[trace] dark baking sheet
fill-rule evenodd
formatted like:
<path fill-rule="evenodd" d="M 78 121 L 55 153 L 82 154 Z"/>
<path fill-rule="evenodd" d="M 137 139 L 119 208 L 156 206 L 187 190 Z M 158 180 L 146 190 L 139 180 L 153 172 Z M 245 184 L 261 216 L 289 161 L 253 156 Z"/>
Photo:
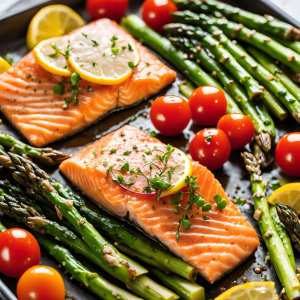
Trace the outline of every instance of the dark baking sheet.
<path fill-rule="evenodd" d="M 156 131 L 149 118 L 149 112 L 152 100 L 159 96 L 157 95 L 136 106 L 122 111 L 113 113 L 103 120 L 93 125 L 81 132 L 65 140 L 52 144 L 52 147 L 71 155 L 110 132 L 115 130 L 126 124 L 130 124 L 147 132 Z M 206 287 L 206 300 L 213 299 L 221 293 L 220 288 L 231 288 L 233 282 L 242 283 L 242 278 L 246 277 L 249 281 L 261 281 L 266 274 L 266 279 L 275 282 L 277 294 L 282 288 L 272 266 L 264 262 L 267 252 L 263 241 L 255 253 L 238 267 L 211 286 L 204 280 L 199 278 L 198 283 Z M 223 168 L 213 173 L 221 183 L 230 197 L 240 196 L 252 201 L 249 178 L 245 170 L 239 151 L 232 151 L 230 158 Z M 12 19 L 16 20 L 20 19 L 18 29 L 23 24 L 27 24 L 32 15 L 36 12 L 36 8 L 23 5 L 16 11 L 12 10 L 9 18 L 0 18 L 0 35 L 6 36 L 7 42 L 0 44 L 0 56 L 8 52 L 13 54 L 15 61 L 19 60 L 27 51 L 25 44 L 25 34 L 23 30 L 16 32 L 18 38 L 9 38 L 11 30 L 10 25 Z M 68 275 L 58 268 L 57 262 L 43 250 L 41 263 L 55 268 L 59 270 L 64 279 L 68 293 L 78 300 L 100 299 L 75 281 L 70 280 Z M 251 0 L 237 1 L 227 1 L 241 7 L 262 14 L 268 13 L 300 27 L 300 24 L 268 1 Z M 202 130 L 201 126 L 191 122 L 182 134 L 173 138 L 156 135 L 162 142 L 169 143 L 188 153 L 188 144 L 198 130 Z M 277 140 L 286 133 L 294 131 L 300 131 L 300 126 L 290 117 L 282 123 L 274 118 L 276 125 Z M 297 180 L 286 177 L 274 163 L 262 172 L 266 181 L 274 177 L 284 182 Z M 89 268 L 96 271 L 105 278 L 125 289 L 124 284 L 118 282 L 103 272 L 98 268 L 94 268 L 85 258 L 77 255 L 78 259 Z M 253 207 L 247 204 L 239 208 L 259 234 L 257 223 L 253 218 Z M 179 95 L 177 84 L 184 78 L 179 72 L 178 77 L 174 83 L 158 95 Z M 46 169 L 52 178 L 66 185 L 71 186 L 61 174 L 56 167 L 50 167 Z M 20 135 L 4 119 L 0 130 L 22 139 Z M 88 16 L 81 1 L 66 1 L 64 2 L 76 4 L 75 9 L 89 22 Z M 1 280 L 15 293 L 17 280 L 6 277 L 0 273 Z M 130 0 L 129 13 L 138 13 L 142 1 L 136 0 Z M 254 269 L 262 265 L 267 266 L 267 270 L 259 274 L 254 273 Z M 43 5 L 49 2 L 63 3 L 64 1 L 37 1 Z M 5 177 L 5 170 L 0 169 L 0 177 Z M 158 55 L 161 60 L 174 69 L 175 68 Z M 129 122 L 134 114 L 137 118 L 134 122 Z M 297 260 L 297 265 L 300 266 L 300 256 Z M 89 206 L 93 204 L 87 199 Z M 241 189 L 236 189 L 237 185 Z"/>

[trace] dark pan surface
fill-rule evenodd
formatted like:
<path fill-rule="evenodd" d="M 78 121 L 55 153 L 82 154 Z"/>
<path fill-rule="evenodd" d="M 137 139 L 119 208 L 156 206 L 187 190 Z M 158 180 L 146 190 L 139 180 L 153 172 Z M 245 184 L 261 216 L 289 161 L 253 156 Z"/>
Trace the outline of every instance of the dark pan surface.
<path fill-rule="evenodd" d="M 110 132 L 115 130 L 126 124 L 132 125 L 149 133 L 153 130 L 156 131 L 149 118 L 149 113 L 152 100 L 156 98 L 156 96 L 134 107 L 118 112 L 112 114 L 81 132 L 67 139 L 51 145 L 54 148 L 71 155 Z M 206 287 L 206 300 L 213 299 L 221 293 L 220 288 L 231 288 L 233 282 L 242 283 L 242 278 L 245 277 L 250 281 L 261 281 L 266 275 L 266 279 L 276 283 L 276 290 L 279 294 L 282 288 L 279 282 L 272 266 L 265 263 L 265 258 L 267 251 L 263 241 L 253 256 L 251 257 L 234 270 L 212 285 L 208 284 L 205 280 L 199 278 L 198 283 Z M 239 151 L 233 151 L 228 162 L 227 161 L 223 168 L 213 173 L 221 183 L 230 197 L 243 197 L 247 200 L 252 201 L 252 195 L 250 187 L 249 177 L 245 170 Z M 49 265 L 60 271 L 64 279 L 69 295 L 74 297 L 78 300 L 83 300 L 100 299 L 81 286 L 75 281 L 70 280 L 68 274 L 64 274 L 63 270 L 59 270 L 57 262 L 44 251 L 42 251 L 42 255 L 41 264 Z M 191 122 L 186 130 L 179 136 L 172 138 L 162 136 L 158 134 L 157 136 L 162 142 L 169 143 L 188 153 L 188 148 L 189 142 L 193 137 L 197 131 L 202 130 L 201 126 Z M 25 37 L 24 33 L 21 37 L 0 45 L 0 55 L 4 55 L 7 52 L 13 53 L 16 62 L 19 59 L 27 52 L 25 44 Z M 268 13 L 280 17 L 280 11 L 274 10 L 272 5 L 269 5 L 267 1 L 249 1 L 245 0 L 235 4 L 261 14 Z M 290 117 L 282 123 L 274 119 L 276 123 L 277 140 L 286 133 L 294 131 L 300 131 L 300 126 Z M 291 180 L 280 171 L 275 163 L 262 172 L 264 177 L 267 181 L 274 177 L 286 182 Z M 253 217 L 253 207 L 247 204 L 239 208 L 259 234 L 259 230 L 256 222 Z M 95 269 L 85 258 L 77 255 L 79 260 L 91 269 L 96 271 L 105 278 L 125 289 L 124 284 L 118 282 L 105 273 L 104 275 L 99 268 Z M 178 73 L 178 77 L 175 83 L 170 86 L 160 93 L 160 95 L 179 95 L 177 84 L 184 79 L 182 75 Z M 71 186 L 57 169 L 59 168 L 52 167 L 46 169 L 52 178 L 66 185 Z M 22 137 L 4 119 L 0 130 L 22 139 Z M 6 285 L 15 293 L 17 280 L 6 277 L 1 274 L 1 278 Z M 142 1 L 134 0 L 130 0 L 130 13 L 138 13 L 140 5 Z M 268 269 L 261 274 L 255 274 L 254 269 L 263 265 Z M 86 18 L 87 15 L 83 7 L 78 6 L 77 10 Z M 5 170 L 0 169 L 0 177 L 6 177 Z M 129 122 L 134 114 L 137 118 L 134 122 Z M 161 60 L 174 69 L 173 67 L 158 55 Z M 300 261 L 298 256 L 297 263 L 300 267 Z M 281 17 L 283 19 L 287 16 L 283 14 Z M 292 20 L 290 21 L 297 25 L 296 21 Z M 0 17 L 0 28 L 2 23 L 3 24 Z M 88 199 L 87 204 L 92 205 Z M 238 185 L 241 189 L 235 189 Z M 9 27 L 6 32 L 8 35 Z M 22 18 L 22 14 L 18 16 Z"/>

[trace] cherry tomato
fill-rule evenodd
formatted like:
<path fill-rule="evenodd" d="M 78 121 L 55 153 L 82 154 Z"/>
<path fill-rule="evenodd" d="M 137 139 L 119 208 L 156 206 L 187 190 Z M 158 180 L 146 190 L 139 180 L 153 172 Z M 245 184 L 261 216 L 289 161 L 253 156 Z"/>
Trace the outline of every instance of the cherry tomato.
<path fill-rule="evenodd" d="M 40 261 L 40 248 L 38 242 L 32 234 L 25 230 L 17 228 L 13 228 L 5 231 L 0 234 L 0 272 L 10 277 L 19 278 L 26 270 L 35 265 L 38 265 Z"/>
<path fill-rule="evenodd" d="M 128 8 L 128 0 L 87 0 L 86 5 L 86 7 L 89 13 L 93 19 L 106 18 L 112 19 L 118 21 L 124 16 Z"/>
<path fill-rule="evenodd" d="M 250 142 L 255 132 L 254 124 L 248 116 L 241 114 L 235 113 L 237 114 L 228 114 L 221 117 L 217 125 L 217 128 L 223 130 L 227 136 L 230 142 L 232 149 L 239 149 L 243 147 Z"/>
<path fill-rule="evenodd" d="M 189 151 L 193 159 L 197 161 L 201 164 L 205 166 L 212 171 L 221 168 L 228 159 L 230 155 L 231 150 L 231 146 L 228 138 L 224 132 L 221 129 L 211 128 L 209 129 L 205 129 L 198 132 L 191 142 L 189 146 Z"/>
<path fill-rule="evenodd" d="M 64 282 L 60 274 L 54 269 L 48 266 L 38 265 L 27 270 L 22 276 L 19 280 L 17 286 L 17 292 L 18 300 L 64 300 L 66 295 Z"/>
<path fill-rule="evenodd" d="M 191 109 L 192 115 L 192 119 L 197 123 L 204 126 L 209 126 L 216 125 L 218 121 L 226 112 L 227 105 L 227 101 L 223 92 L 219 88 L 210 86 L 203 86 L 196 89 L 193 93 L 189 99 L 189 104 Z"/>
<path fill-rule="evenodd" d="M 187 126 L 191 118 L 191 112 L 188 104 L 183 98 L 175 96 L 164 96 L 160 97 L 153 102 L 150 113 L 150 117 L 152 122 L 156 129 L 160 131 L 163 135 L 170 136 L 174 136 L 180 134 Z"/>
<path fill-rule="evenodd" d="M 299 156 L 300 150 L 300 132 L 294 132 L 296 133 L 291 133 L 284 136 L 280 139 L 277 145 L 275 152 L 275 158 L 277 163 L 284 173 L 291 176 L 296 177 L 300 177 L 300 154 Z"/>
<path fill-rule="evenodd" d="M 147 25 L 151 27 L 155 30 L 161 33 L 163 32 L 163 31 L 162 27 L 167 24 L 174 22 L 173 18 L 171 17 L 170 13 L 174 12 L 178 10 L 175 4 L 173 4 L 171 0 L 145 0 L 141 8 L 141 14 L 143 19 Z"/>

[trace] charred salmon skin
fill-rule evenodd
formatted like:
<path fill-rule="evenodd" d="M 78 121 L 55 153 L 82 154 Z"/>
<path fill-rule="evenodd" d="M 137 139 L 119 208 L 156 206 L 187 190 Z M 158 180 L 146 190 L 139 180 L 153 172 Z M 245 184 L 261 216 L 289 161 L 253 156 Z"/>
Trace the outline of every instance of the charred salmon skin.
<path fill-rule="evenodd" d="M 175 80 L 176 73 L 164 64 L 144 47 L 136 41 L 115 22 L 108 19 L 96 20 L 98 28 L 102 29 L 104 34 L 110 37 L 124 35 L 129 36 L 136 45 L 140 53 L 141 61 L 127 80 L 119 84 L 111 86 L 100 85 L 80 80 L 79 85 L 82 91 L 77 94 L 78 105 L 71 104 L 64 110 L 65 99 L 72 99 L 70 78 L 52 74 L 41 67 L 37 62 L 32 51 L 28 53 L 21 61 L 0 76 L 0 100 L 1 110 L 4 115 L 15 128 L 20 131 L 33 146 L 40 147 L 71 135 L 94 123 L 114 109 L 133 105 L 146 98 L 155 94 Z M 64 83 L 64 91 L 62 95 L 54 94 L 53 90 L 60 82 Z M 84 27 L 87 34 L 93 23 Z"/>
<path fill-rule="evenodd" d="M 191 265 L 197 268 L 201 276 L 205 278 L 208 282 L 212 283 L 234 268 L 251 255 L 260 244 L 255 230 L 241 214 L 237 208 L 229 199 L 221 185 L 210 171 L 203 166 L 196 162 L 192 162 L 193 176 L 198 177 L 197 182 L 205 199 L 206 203 L 212 203 L 212 209 L 205 212 L 195 206 L 189 214 L 193 215 L 190 219 L 192 226 L 188 229 L 180 228 L 180 236 L 178 244 L 175 240 L 176 233 L 181 215 L 174 212 L 174 205 L 171 205 L 172 195 L 161 198 L 158 203 L 156 195 L 149 195 L 127 190 L 113 181 L 111 176 L 107 176 L 107 169 L 112 165 L 119 170 L 124 163 L 124 158 L 129 164 L 131 169 L 138 167 L 145 171 L 145 152 L 149 149 L 166 149 L 166 145 L 154 138 L 131 126 L 125 126 L 103 137 L 93 144 L 83 149 L 60 165 L 60 169 L 67 178 L 84 193 L 100 206 L 118 217 L 128 219 L 142 229 L 148 235 L 157 239 L 173 253 Z M 219 210 L 213 197 L 219 193 L 227 202 L 226 209 Z M 187 198 L 184 193 L 181 205 L 185 207 L 187 203 Z"/>

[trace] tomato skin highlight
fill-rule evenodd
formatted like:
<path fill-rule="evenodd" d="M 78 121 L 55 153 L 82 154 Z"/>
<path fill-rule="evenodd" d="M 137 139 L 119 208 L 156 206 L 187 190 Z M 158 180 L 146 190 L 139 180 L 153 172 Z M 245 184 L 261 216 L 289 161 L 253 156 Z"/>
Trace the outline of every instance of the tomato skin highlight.
<path fill-rule="evenodd" d="M 275 159 L 277 163 L 284 173 L 290 176 L 295 177 L 300 177 L 300 154 L 299 156 L 300 150 L 300 132 L 295 132 L 286 135 L 281 138 L 278 143 L 276 147 L 275 154 Z"/>
<path fill-rule="evenodd" d="M 40 261 L 40 249 L 39 245 L 37 241 L 33 235 L 27 231 L 19 228 L 12 228 L 5 231 L 0 234 L 0 272 L 10 277 L 18 278 L 28 269 L 35 265 L 38 265 Z"/>
<path fill-rule="evenodd" d="M 190 121 L 191 117 L 191 113 L 190 108 L 187 102 L 183 98 L 176 96 L 164 96 L 156 99 L 151 106 L 150 115 L 151 120 L 156 129 L 160 131 L 163 135 L 170 136 L 174 136 L 180 134 L 186 128 Z"/>
<path fill-rule="evenodd" d="M 217 124 L 217 128 L 223 130 L 227 136 L 230 142 L 232 150 L 243 148 L 246 144 L 250 143 L 255 131 L 254 125 L 252 121 L 248 116 L 241 114 L 236 113 L 234 114 L 227 114 L 221 117 Z"/>
<path fill-rule="evenodd" d="M 25 272 L 19 280 L 17 286 L 17 292 L 18 300 L 64 300 L 66 295 L 64 282 L 60 274 L 54 269 L 50 267 L 46 266 L 39 265 L 31 268 Z"/>
<path fill-rule="evenodd" d="M 216 125 L 219 119 L 226 113 L 227 105 L 227 101 L 224 93 L 219 88 L 210 86 L 202 86 L 197 88 L 189 98 L 189 104 L 191 109 L 192 115 L 192 119 L 197 123 L 204 126 L 211 126 Z"/>
<path fill-rule="evenodd" d="M 87 0 L 86 3 L 86 7 L 88 11 L 92 18 L 92 19 L 107 18 L 114 20 L 118 22 L 124 16 L 127 11 L 128 7 L 128 0 Z"/>
<path fill-rule="evenodd" d="M 174 12 L 178 10 L 175 4 L 173 4 L 171 0 L 145 0 L 141 8 L 141 14 L 143 19 L 147 25 L 151 27 L 158 32 L 161 33 L 165 30 L 162 29 L 162 27 L 167 24 L 175 22 L 174 21 L 170 14 L 170 13 Z"/>
<path fill-rule="evenodd" d="M 212 171 L 216 170 L 222 167 L 224 163 L 228 160 L 231 150 L 231 146 L 228 138 L 222 130 L 214 128 L 200 130 L 192 140 L 189 146 L 189 152 L 193 159 L 197 161 L 201 164 L 205 166 Z"/>

